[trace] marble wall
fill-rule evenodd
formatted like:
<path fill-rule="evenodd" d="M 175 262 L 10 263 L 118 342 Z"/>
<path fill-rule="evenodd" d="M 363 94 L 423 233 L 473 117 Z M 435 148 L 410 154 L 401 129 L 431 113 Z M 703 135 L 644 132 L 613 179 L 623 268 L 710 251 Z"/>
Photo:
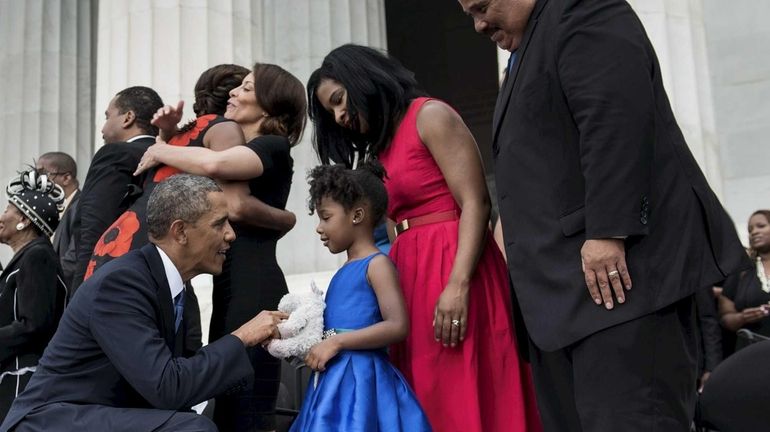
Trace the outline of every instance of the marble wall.
<path fill-rule="evenodd" d="M 719 0 L 702 0 L 716 127 L 723 181 L 723 197 L 725 205 L 735 221 L 744 243 L 748 245 L 746 227 L 750 214 L 757 209 L 770 209 L 770 146 L 767 141 L 770 134 L 770 25 L 770 2 L 751 0 L 734 0 L 727 2 Z"/>

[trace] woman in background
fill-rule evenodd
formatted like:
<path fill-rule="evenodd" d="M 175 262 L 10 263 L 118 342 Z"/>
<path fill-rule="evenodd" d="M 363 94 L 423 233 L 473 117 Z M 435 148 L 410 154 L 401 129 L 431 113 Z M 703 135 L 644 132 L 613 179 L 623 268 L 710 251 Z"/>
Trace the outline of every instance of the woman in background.
<path fill-rule="evenodd" d="M 5 417 L 13 401 L 26 386 L 46 346 L 55 332 L 67 301 L 67 288 L 63 279 L 58 257 L 49 240 L 59 223 L 59 211 L 63 205 L 64 191 L 45 175 L 38 175 L 35 169 L 22 173 L 11 181 L 6 190 L 9 203 L 0 217 L 0 242 L 11 247 L 14 255 L 0 275 L 0 424 Z"/>

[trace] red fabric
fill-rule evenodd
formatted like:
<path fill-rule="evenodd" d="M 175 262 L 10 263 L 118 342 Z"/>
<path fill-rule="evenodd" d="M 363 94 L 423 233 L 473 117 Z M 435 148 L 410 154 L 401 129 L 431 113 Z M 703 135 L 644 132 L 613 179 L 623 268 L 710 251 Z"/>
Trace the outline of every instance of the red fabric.
<path fill-rule="evenodd" d="M 470 286 L 469 312 L 466 339 L 457 348 L 445 347 L 434 340 L 432 322 L 435 305 L 449 278 L 458 245 L 458 219 L 414 227 L 399 235 L 392 246 L 390 254 L 398 270 L 411 324 L 410 333 L 406 341 L 390 348 L 391 358 L 413 388 L 435 431 L 541 431 L 529 366 L 519 360 L 516 349 L 507 272 L 502 255 L 491 240 L 486 243 Z M 434 159 L 419 137 L 416 125 L 417 113 L 428 98 L 418 98 L 412 103 L 398 128 L 391 144 L 379 157 L 387 172 L 386 185 L 389 197 L 388 215 L 393 221 L 426 214 L 459 209 Z"/>

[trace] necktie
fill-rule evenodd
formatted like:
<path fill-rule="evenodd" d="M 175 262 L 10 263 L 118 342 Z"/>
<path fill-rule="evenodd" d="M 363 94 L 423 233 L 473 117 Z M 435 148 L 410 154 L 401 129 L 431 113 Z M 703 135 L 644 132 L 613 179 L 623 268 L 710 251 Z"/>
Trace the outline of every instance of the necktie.
<path fill-rule="evenodd" d="M 174 298 L 174 306 L 175 328 L 175 332 L 176 334 L 179 330 L 180 325 L 183 317 L 184 303 L 184 289 Z"/>
<path fill-rule="evenodd" d="M 512 51 L 509 57 L 507 68 L 507 73 L 510 75 L 512 71 L 514 65 L 516 61 L 516 57 L 517 55 L 516 51 Z"/>

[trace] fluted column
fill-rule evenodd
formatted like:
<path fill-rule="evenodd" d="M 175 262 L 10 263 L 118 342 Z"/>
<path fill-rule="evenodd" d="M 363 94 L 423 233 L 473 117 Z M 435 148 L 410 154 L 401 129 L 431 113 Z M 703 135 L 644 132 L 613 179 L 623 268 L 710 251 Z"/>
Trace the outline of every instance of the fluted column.
<path fill-rule="evenodd" d="M 63 151 L 73 156 L 81 169 L 78 177 L 83 180 L 91 157 L 93 124 L 92 59 L 93 40 L 91 31 L 96 9 L 96 0 L 0 0 L 0 70 L 3 74 L 0 89 L 0 184 L 4 190 L 8 178 L 24 166 L 33 164 L 36 157 L 47 151 Z M 4 245 L 0 250 L 0 260 L 7 262 L 10 252 Z"/>
<path fill-rule="evenodd" d="M 678 123 L 689 146 L 714 191 L 718 196 L 722 197 L 723 183 L 719 145 L 714 117 L 714 104 L 712 96 L 702 4 L 702 0 L 667 1 L 663 0 L 631 0 L 630 2 L 642 21 L 653 44 L 660 62 L 664 83 Z"/>

